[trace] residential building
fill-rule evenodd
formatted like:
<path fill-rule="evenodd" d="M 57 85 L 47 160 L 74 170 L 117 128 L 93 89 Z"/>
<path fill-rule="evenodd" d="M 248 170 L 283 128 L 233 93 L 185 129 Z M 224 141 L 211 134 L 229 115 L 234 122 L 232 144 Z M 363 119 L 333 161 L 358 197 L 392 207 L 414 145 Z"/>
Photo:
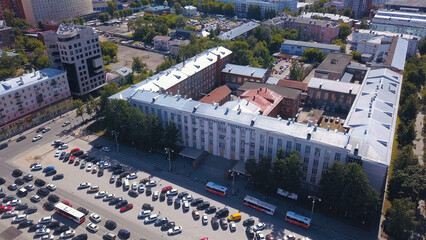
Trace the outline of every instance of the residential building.
<path fill-rule="evenodd" d="M 243 35 L 241 36 L 247 37 L 252 31 L 254 29 L 259 26 L 261 25 L 255 22 L 247 22 L 249 23 L 244 23 L 241 25 L 229 31 L 223 33 L 218 36 L 219 39 L 224 40 L 233 40 L 237 37 Z"/>
<path fill-rule="evenodd" d="M 214 90 L 207 94 L 202 98 L 198 101 L 205 103 L 212 104 L 216 103 L 220 106 L 231 100 L 231 94 L 232 92 L 230 88 L 225 85 L 223 85 L 221 86 L 214 89 Z"/>
<path fill-rule="evenodd" d="M 266 11 L 275 11 L 279 13 L 282 13 L 284 9 L 288 8 L 290 11 L 295 12 L 297 11 L 297 0 L 270 0 L 266 1 L 262 0 L 219 0 L 222 2 L 229 3 L 233 3 L 235 6 L 235 12 L 238 17 L 247 17 L 247 12 L 250 5 L 260 6 L 261 16 L 263 17 Z"/>
<path fill-rule="evenodd" d="M 216 86 L 220 85 L 220 70 L 232 59 L 232 51 L 229 50 L 223 47 L 216 47 L 207 50 L 170 68 L 151 77 L 142 82 L 132 86 L 128 89 L 121 92 L 123 98 L 127 98 L 137 90 L 143 90 L 170 94 L 174 95 L 178 94 L 184 97 L 195 99 L 199 99 Z"/>
<path fill-rule="evenodd" d="M 386 67 L 396 72 L 401 73 L 404 69 L 407 52 L 408 46 L 408 41 L 405 39 L 394 37 L 392 40 L 392 42 L 386 51 L 379 52 L 379 51 L 375 53 L 371 67 L 374 69 Z"/>
<path fill-rule="evenodd" d="M 22 4 L 26 20 L 30 24 L 36 24 L 43 20 L 53 20 L 57 21 L 69 19 L 92 13 L 93 12 L 92 1 L 88 0 L 57 0 L 53 1 L 49 0 L 19 0 Z"/>
<path fill-rule="evenodd" d="M 237 90 L 237 95 L 242 99 L 246 100 L 259 107 L 259 114 L 275 117 L 279 115 L 280 116 L 286 119 L 289 118 L 294 118 L 298 112 L 299 107 L 301 99 L 301 91 L 299 90 L 273 85 L 261 83 L 251 82 L 247 82 Z"/>
<path fill-rule="evenodd" d="M 401 10 L 409 8 L 410 9 L 418 9 L 418 11 L 422 12 L 426 12 L 426 1 L 422 0 L 390 0 L 386 3 L 386 7 L 390 9 Z"/>
<path fill-rule="evenodd" d="M 321 63 L 315 70 L 314 77 L 318 78 L 322 78 L 332 80 L 336 80 L 341 79 L 344 74 L 346 67 L 350 64 L 352 57 L 353 56 L 349 54 L 337 53 L 330 53 Z"/>
<path fill-rule="evenodd" d="M 4 18 L 3 14 L 5 10 L 10 10 L 15 13 L 15 16 L 21 18 L 25 19 L 25 16 L 21 0 L 0 0 L 0 19 L 2 19 Z"/>
<path fill-rule="evenodd" d="M 168 51 L 169 49 L 169 42 L 171 38 L 172 37 L 166 36 L 162 36 L 158 35 L 153 38 L 154 48 L 154 49 L 162 51 Z"/>
<path fill-rule="evenodd" d="M 377 51 L 387 51 L 389 48 L 392 42 L 393 37 L 378 36 L 367 40 L 362 40 L 357 43 L 357 46 L 356 51 L 362 54 L 368 54 L 375 55 Z"/>
<path fill-rule="evenodd" d="M 354 162 L 359 163 L 364 169 L 371 185 L 379 191 L 383 191 L 391 156 L 395 131 L 398 108 L 399 95 L 401 90 L 402 76 L 387 69 L 378 69 L 369 71 L 363 84 L 355 100 L 345 123 L 346 132 L 332 131 L 318 127 L 310 122 L 306 124 L 297 123 L 292 119 L 287 120 L 280 117 L 275 118 L 244 111 L 247 101 L 243 100 L 230 102 L 223 105 L 202 103 L 191 99 L 184 98 L 179 94 L 175 95 L 165 94 L 134 88 L 127 89 L 110 97 L 112 99 L 124 99 L 133 107 L 139 108 L 144 114 L 154 114 L 160 119 L 164 129 L 170 120 L 173 120 L 179 130 L 179 141 L 182 146 L 190 147 L 206 151 L 214 155 L 243 162 L 250 158 L 261 159 L 265 156 L 275 159 L 277 151 L 281 148 L 287 153 L 294 150 L 298 152 L 302 160 L 301 168 L 302 172 L 302 187 L 313 191 L 317 190 L 321 178 L 333 162 L 349 163 Z M 235 103 L 235 107 L 227 107 Z"/>
<path fill-rule="evenodd" d="M 349 17 L 337 14 L 326 13 L 314 12 L 306 12 L 299 16 L 301 17 L 311 19 L 316 19 L 320 18 L 322 20 L 327 20 L 332 21 L 336 23 L 345 23 L 352 27 L 354 26 L 354 19 L 353 19 Z"/>
<path fill-rule="evenodd" d="M 108 5 L 107 1 L 99 0 L 94 0 L 92 1 L 93 11 L 96 12 L 108 12 Z M 115 2 L 117 3 L 117 10 L 123 10 L 123 3 L 119 2 Z M 89 1 L 91 0 L 87 0 Z"/>
<path fill-rule="evenodd" d="M 41 21 L 40 24 L 42 31 L 57 31 L 59 27 L 60 23 L 56 21 L 50 20 L 46 21 Z"/>
<path fill-rule="evenodd" d="M 221 77 L 222 83 L 226 83 L 231 89 L 235 89 L 249 81 L 261 83 L 265 83 L 268 78 L 270 77 L 271 73 L 270 69 L 265 69 L 239 65 L 227 63 L 221 71 Z"/>
<path fill-rule="evenodd" d="M 0 20 L 0 48 L 10 47 L 14 44 L 15 38 L 14 33 L 12 27 L 9 27 L 7 26 L 5 21 L 4 20 Z"/>
<path fill-rule="evenodd" d="M 344 3 L 343 8 L 349 8 L 353 10 L 355 14 L 355 18 L 360 19 L 365 16 L 368 16 L 372 7 L 372 1 L 374 0 L 344 0 Z"/>
<path fill-rule="evenodd" d="M 356 46 L 360 41 L 364 40 L 368 40 L 374 37 L 380 36 L 393 37 L 399 37 L 407 40 L 408 42 L 407 57 L 410 57 L 415 55 L 418 48 L 418 45 L 421 38 L 417 36 L 413 35 L 405 34 L 401 34 L 390 32 L 376 31 L 364 29 L 357 29 L 353 31 L 352 44 Z"/>
<path fill-rule="evenodd" d="M 326 3 L 324 3 L 324 8 L 335 8 L 339 11 L 344 9 L 345 1 L 346 0 L 334 0 L 330 1 Z"/>
<path fill-rule="evenodd" d="M 370 29 L 374 31 L 387 31 L 395 33 L 413 35 L 417 36 L 422 37 L 426 36 L 426 13 L 405 11 L 389 10 L 384 9 L 380 9 L 374 17 L 370 25 Z"/>
<path fill-rule="evenodd" d="M 172 56 L 177 57 L 179 53 L 180 48 L 189 44 L 191 42 L 188 40 L 182 40 L 174 39 L 169 41 L 169 51 Z"/>
<path fill-rule="evenodd" d="M 320 108 L 329 111 L 334 111 L 348 113 L 355 99 L 361 88 L 360 84 L 323 79 L 314 77 L 309 81 L 308 86 L 308 104 L 316 108 Z"/>
<path fill-rule="evenodd" d="M 70 90 L 68 84 L 67 75 L 65 71 L 47 68 L 42 70 L 24 74 L 19 77 L 13 78 L 0 82 L 0 126 L 8 125 L 17 120 L 55 104 L 65 99 L 70 98 Z"/>
<path fill-rule="evenodd" d="M 189 5 L 183 8 L 183 15 L 184 17 L 188 17 L 188 18 L 196 16 L 197 12 L 197 7 Z"/>
<path fill-rule="evenodd" d="M 45 45 L 48 53 L 51 66 L 53 68 L 67 71 L 68 78 L 71 94 L 79 96 L 84 95 L 101 87 L 106 83 L 102 56 L 98 34 L 90 27 L 71 24 L 61 24 L 56 32 L 50 31 L 44 32 L 42 33 Z"/>
<path fill-rule="evenodd" d="M 294 55 L 303 56 L 303 52 L 305 49 L 316 48 L 323 51 L 323 52 L 326 56 L 332 52 L 336 53 L 340 53 L 341 51 L 340 46 L 333 44 L 326 44 L 314 42 L 302 41 L 289 40 L 285 40 L 281 45 L 281 53 L 286 54 Z"/>
<path fill-rule="evenodd" d="M 293 80 L 281 79 L 275 84 L 282 87 L 283 87 L 295 89 L 301 91 L 301 99 L 302 104 L 307 102 L 306 101 L 308 88 L 308 83 L 306 82 L 301 82 Z"/>
<path fill-rule="evenodd" d="M 155 7 L 151 7 L 145 10 L 145 13 L 153 15 L 159 15 L 170 14 L 171 12 L 170 13 L 170 8 L 167 6 L 153 6 Z"/>

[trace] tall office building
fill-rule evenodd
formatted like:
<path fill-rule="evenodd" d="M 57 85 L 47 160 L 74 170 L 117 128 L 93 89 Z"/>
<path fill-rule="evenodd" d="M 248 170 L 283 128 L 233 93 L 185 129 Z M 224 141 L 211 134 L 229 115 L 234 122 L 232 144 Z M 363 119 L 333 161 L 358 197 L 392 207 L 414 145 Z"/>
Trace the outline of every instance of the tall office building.
<path fill-rule="evenodd" d="M 61 24 L 56 32 L 50 31 L 42 33 L 48 54 L 52 69 L 53 68 L 67 71 L 68 78 L 71 92 L 74 95 L 81 96 L 101 87 L 105 84 L 105 76 L 102 55 L 98 36 L 91 27 L 82 26 L 71 24 Z"/>
<path fill-rule="evenodd" d="M 368 15 L 370 10 L 371 10 L 372 4 L 372 0 L 344 0 L 344 2 L 343 7 L 353 9 L 355 13 L 355 18 L 360 19 L 364 16 L 366 16 Z"/>

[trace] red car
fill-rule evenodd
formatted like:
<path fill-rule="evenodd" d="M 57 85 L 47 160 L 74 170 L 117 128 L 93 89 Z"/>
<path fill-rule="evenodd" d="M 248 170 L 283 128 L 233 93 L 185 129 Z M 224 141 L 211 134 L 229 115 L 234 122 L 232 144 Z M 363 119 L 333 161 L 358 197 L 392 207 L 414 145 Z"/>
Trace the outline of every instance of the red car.
<path fill-rule="evenodd" d="M 161 192 L 166 192 L 174 188 L 171 187 L 173 186 L 165 186 L 167 187 L 162 188 Z"/>
<path fill-rule="evenodd" d="M 69 201 L 65 200 L 63 200 L 62 203 L 68 206 L 72 207 L 72 205 Z"/>
<path fill-rule="evenodd" d="M 79 148 L 75 148 L 71 150 L 71 153 L 81 150 Z"/>
<path fill-rule="evenodd" d="M 266 240 L 274 240 L 273 236 L 271 234 L 267 234 L 269 235 L 266 235 Z"/>
<path fill-rule="evenodd" d="M 122 213 L 132 209 L 133 208 L 133 204 L 129 203 L 131 204 L 127 204 L 126 206 L 121 207 L 120 212 L 122 212 Z"/>
<path fill-rule="evenodd" d="M 13 208 L 10 206 L 0 206 L 0 212 L 5 212 L 10 210 Z"/>
<path fill-rule="evenodd" d="M 71 156 L 69 162 L 70 164 L 74 163 L 76 157 L 75 156 Z"/>

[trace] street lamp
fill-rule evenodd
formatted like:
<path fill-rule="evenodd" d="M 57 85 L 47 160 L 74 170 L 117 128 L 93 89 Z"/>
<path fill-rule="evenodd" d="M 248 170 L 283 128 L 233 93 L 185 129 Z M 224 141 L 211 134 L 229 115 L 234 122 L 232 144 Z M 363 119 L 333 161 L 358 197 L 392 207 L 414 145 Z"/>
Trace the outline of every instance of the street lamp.
<path fill-rule="evenodd" d="M 234 196 L 235 192 L 235 172 L 231 170 L 229 170 L 229 173 L 231 173 L 232 179 L 232 193 Z"/>
<path fill-rule="evenodd" d="M 312 220 L 314 208 L 316 200 L 320 201 L 321 203 L 321 199 L 315 196 L 308 196 L 309 199 L 312 199 L 312 204 L 311 217 L 310 215 L 311 220 Z"/>
<path fill-rule="evenodd" d="M 115 135 L 115 140 L 116 144 L 117 152 L 119 152 L 119 147 L 117 137 L 118 139 L 118 135 L 119 133 L 117 131 L 113 130 L 111 131 L 112 135 Z"/>
<path fill-rule="evenodd" d="M 173 149 L 169 148 L 165 148 L 166 154 L 168 154 L 169 167 L 169 171 L 172 171 L 171 160 L 171 153 L 175 152 L 174 151 Z"/>

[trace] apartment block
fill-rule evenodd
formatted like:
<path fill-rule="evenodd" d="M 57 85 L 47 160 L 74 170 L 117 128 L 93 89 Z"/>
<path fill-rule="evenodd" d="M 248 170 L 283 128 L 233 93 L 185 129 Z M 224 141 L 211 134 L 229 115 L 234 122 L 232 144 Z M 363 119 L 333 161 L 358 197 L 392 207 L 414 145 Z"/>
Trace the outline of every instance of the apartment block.
<path fill-rule="evenodd" d="M 265 83 L 268 78 L 270 77 L 271 73 L 270 69 L 256 68 L 254 67 L 237 65 L 228 63 L 224 67 L 221 72 L 222 83 L 226 83 L 231 89 L 235 90 L 242 85 L 249 81 L 254 82 L 261 83 Z"/>
<path fill-rule="evenodd" d="M 79 96 L 84 95 L 101 87 L 105 84 L 105 76 L 102 55 L 98 36 L 91 27 L 75 25 L 73 24 L 61 24 L 56 32 L 50 31 L 44 32 L 42 33 L 45 45 L 48 53 L 51 66 L 53 68 L 67 71 L 71 94 Z"/>
<path fill-rule="evenodd" d="M 259 0 L 219 0 L 222 2 L 229 3 L 233 3 L 235 6 L 235 12 L 238 17 L 246 17 L 249 6 L 252 5 L 259 6 L 260 8 L 261 16 L 264 16 L 264 13 L 269 10 L 273 10 L 279 13 L 282 13 L 284 9 L 288 8 L 290 11 L 295 12 L 297 11 L 297 0 L 271 0 L 267 1 Z"/>
<path fill-rule="evenodd" d="M 343 5 L 344 8 L 349 8 L 353 10 L 355 14 L 355 18 L 360 19 L 364 16 L 368 16 L 370 11 L 372 7 L 372 1 L 374 0 L 344 0 Z"/>
<path fill-rule="evenodd" d="M 21 118 L 57 103 L 63 100 L 71 97 L 70 90 L 68 83 L 67 75 L 65 71 L 47 68 L 42 70 L 24 74 L 22 76 L 10 79 L 0 82 L 0 127 L 11 123 Z"/>
<path fill-rule="evenodd" d="M 7 26 L 5 21 L 4 20 L 0 20 L 0 48 L 11 47 L 13 44 L 15 40 L 15 38 L 14 33 L 12 28 Z"/>

